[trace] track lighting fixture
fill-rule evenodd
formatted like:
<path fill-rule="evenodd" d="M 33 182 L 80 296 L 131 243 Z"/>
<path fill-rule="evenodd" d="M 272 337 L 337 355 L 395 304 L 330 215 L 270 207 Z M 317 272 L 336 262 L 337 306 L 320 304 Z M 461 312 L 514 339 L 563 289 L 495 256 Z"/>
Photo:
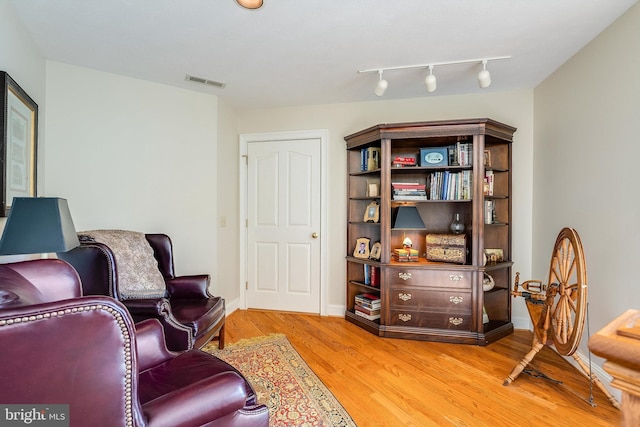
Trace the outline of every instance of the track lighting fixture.
<path fill-rule="evenodd" d="M 374 90 L 375 95 L 379 96 L 379 97 L 383 95 L 385 92 L 388 86 L 388 82 L 387 81 L 383 79 L 383 70 L 378 70 L 379 76 L 379 80 Z"/>
<path fill-rule="evenodd" d="M 491 78 L 490 74 L 488 70 L 486 70 L 487 60 L 482 60 L 483 69 L 479 72 L 478 77 L 479 88 L 486 88 L 490 86 L 491 82 Z"/>
<path fill-rule="evenodd" d="M 429 65 L 428 70 L 429 68 L 429 73 L 425 78 L 425 83 L 427 91 L 427 92 L 431 93 L 435 91 L 437 87 L 437 83 L 436 78 L 433 74 L 433 65 Z"/>
<path fill-rule="evenodd" d="M 510 59 L 512 56 L 501 56 L 497 57 L 493 57 L 455 61 L 415 65 L 359 70 L 358 73 L 378 72 L 379 76 L 379 80 L 376 85 L 374 92 L 377 96 L 382 96 L 385 92 L 388 86 L 388 82 L 382 78 L 384 71 L 424 68 L 428 69 L 428 74 L 425 78 L 425 84 L 427 92 L 431 93 L 435 91 L 437 87 L 437 82 L 436 77 L 433 73 L 434 66 L 440 66 L 460 64 L 471 63 L 477 63 L 482 64 L 482 68 L 477 77 L 480 88 L 488 88 L 491 84 L 491 76 L 489 72 L 486 68 L 489 61 L 497 60 Z"/>
<path fill-rule="evenodd" d="M 263 4 L 263 0 L 236 0 L 237 3 L 241 6 L 248 9 L 256 9 L 260 8 Z"/>

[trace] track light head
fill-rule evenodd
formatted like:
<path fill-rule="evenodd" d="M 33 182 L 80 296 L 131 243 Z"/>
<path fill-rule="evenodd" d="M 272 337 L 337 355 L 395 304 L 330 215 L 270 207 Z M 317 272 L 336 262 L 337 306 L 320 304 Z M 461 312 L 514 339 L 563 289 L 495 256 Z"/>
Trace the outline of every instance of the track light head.
<path fill-rule="evenodd" d="M 427 68 L 429 68 L 429 73 L 425 78 L 425 83 L 427 91 L 427 92 L 431 93 L 435 91 L 437 87 L 437 82 L 436 77 L 433 73 L 433 66 L 431 65 Z"/>
<path fill-rule="evenodd" d="M 479 87 L 482 88 L 486 88 L 490 86 L 491 82 L 491 78 L 490 74 L 488 70 L 486 70 L 487 60 L 482 60 L 483 70 L 480 71 L 478 75 L 478 79 Z"/>
<path fill-rule="evenodd" d="M 379 80 L 374 90 L 375 95 L 380 96 L 378 97 L 382 96 L 385 92 L 388 86 L 388 82 L 387 81 L 383 79 L 383 72 L 384 71 L 380 70 L 378 71 L 379 75 Z"/>

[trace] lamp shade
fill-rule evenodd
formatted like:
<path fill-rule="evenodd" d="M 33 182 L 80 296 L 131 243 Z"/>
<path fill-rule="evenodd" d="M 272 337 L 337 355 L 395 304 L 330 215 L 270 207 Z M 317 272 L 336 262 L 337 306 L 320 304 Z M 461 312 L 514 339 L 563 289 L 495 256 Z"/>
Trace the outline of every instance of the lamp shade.
<path fill-rule="evenodd" d="M 491 76 L 489 71 L 485 69 L 484 69 L 479 72 L 478 77 L 478 81 L 480 88 L 486 88 L 490 86 L 491 84 Z"/>
<path fill-rule="evenodd" d="M 65 252 L 80 245 L 66 199 L 60 198 L 25 198 L 14 198 L 11 210 L 7 219 L 0 243 L 0 255 L 10 255 L 44 253 Z"/>
<path fill-rule="evenodd" d="M 394 210 L 392 217 L 393 228 L 400 229 L 417 229 L 426 228 L 419 213 L 416 206 L 400 206 Z"/>

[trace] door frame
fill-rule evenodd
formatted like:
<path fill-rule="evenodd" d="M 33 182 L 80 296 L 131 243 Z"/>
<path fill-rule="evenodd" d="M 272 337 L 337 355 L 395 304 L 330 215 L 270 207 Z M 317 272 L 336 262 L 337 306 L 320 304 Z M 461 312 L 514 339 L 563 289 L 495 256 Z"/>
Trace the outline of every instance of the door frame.
<path fill-rule="evenodd" d="M 327 235 L 327 148 L 329 137 L 328 130 L 291 131 L 239 134 L 239 180 L 240 186 L 239 209 L 241 221 L 239 221 L 240 253 L 239 261 L 240 267 L 240 309 L 247 309 L 246 292 L 247 287 L 248 269 L 248 182 L 248 144 L 255 142 L 272 142 L 308 139 L 320 139 L 320 230 L 319 234 L 320 248 L 320 315 L 324 316 L 328 314 L 328 289 L 327 256 L 328 252 Z"/>

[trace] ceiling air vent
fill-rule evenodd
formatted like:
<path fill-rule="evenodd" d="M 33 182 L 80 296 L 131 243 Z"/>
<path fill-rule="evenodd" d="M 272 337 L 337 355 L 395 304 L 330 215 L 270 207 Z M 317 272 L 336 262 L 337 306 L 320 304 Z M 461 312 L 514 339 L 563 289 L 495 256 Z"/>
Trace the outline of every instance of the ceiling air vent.
<path fill-rule="evenodd" d="M 210 80 L 203 78 L 190 75 L 187 74 L 184 80 L 212 86 L 223 89 L 226 85 L 227 84 L 219 82 L 212 80 Z"/>

